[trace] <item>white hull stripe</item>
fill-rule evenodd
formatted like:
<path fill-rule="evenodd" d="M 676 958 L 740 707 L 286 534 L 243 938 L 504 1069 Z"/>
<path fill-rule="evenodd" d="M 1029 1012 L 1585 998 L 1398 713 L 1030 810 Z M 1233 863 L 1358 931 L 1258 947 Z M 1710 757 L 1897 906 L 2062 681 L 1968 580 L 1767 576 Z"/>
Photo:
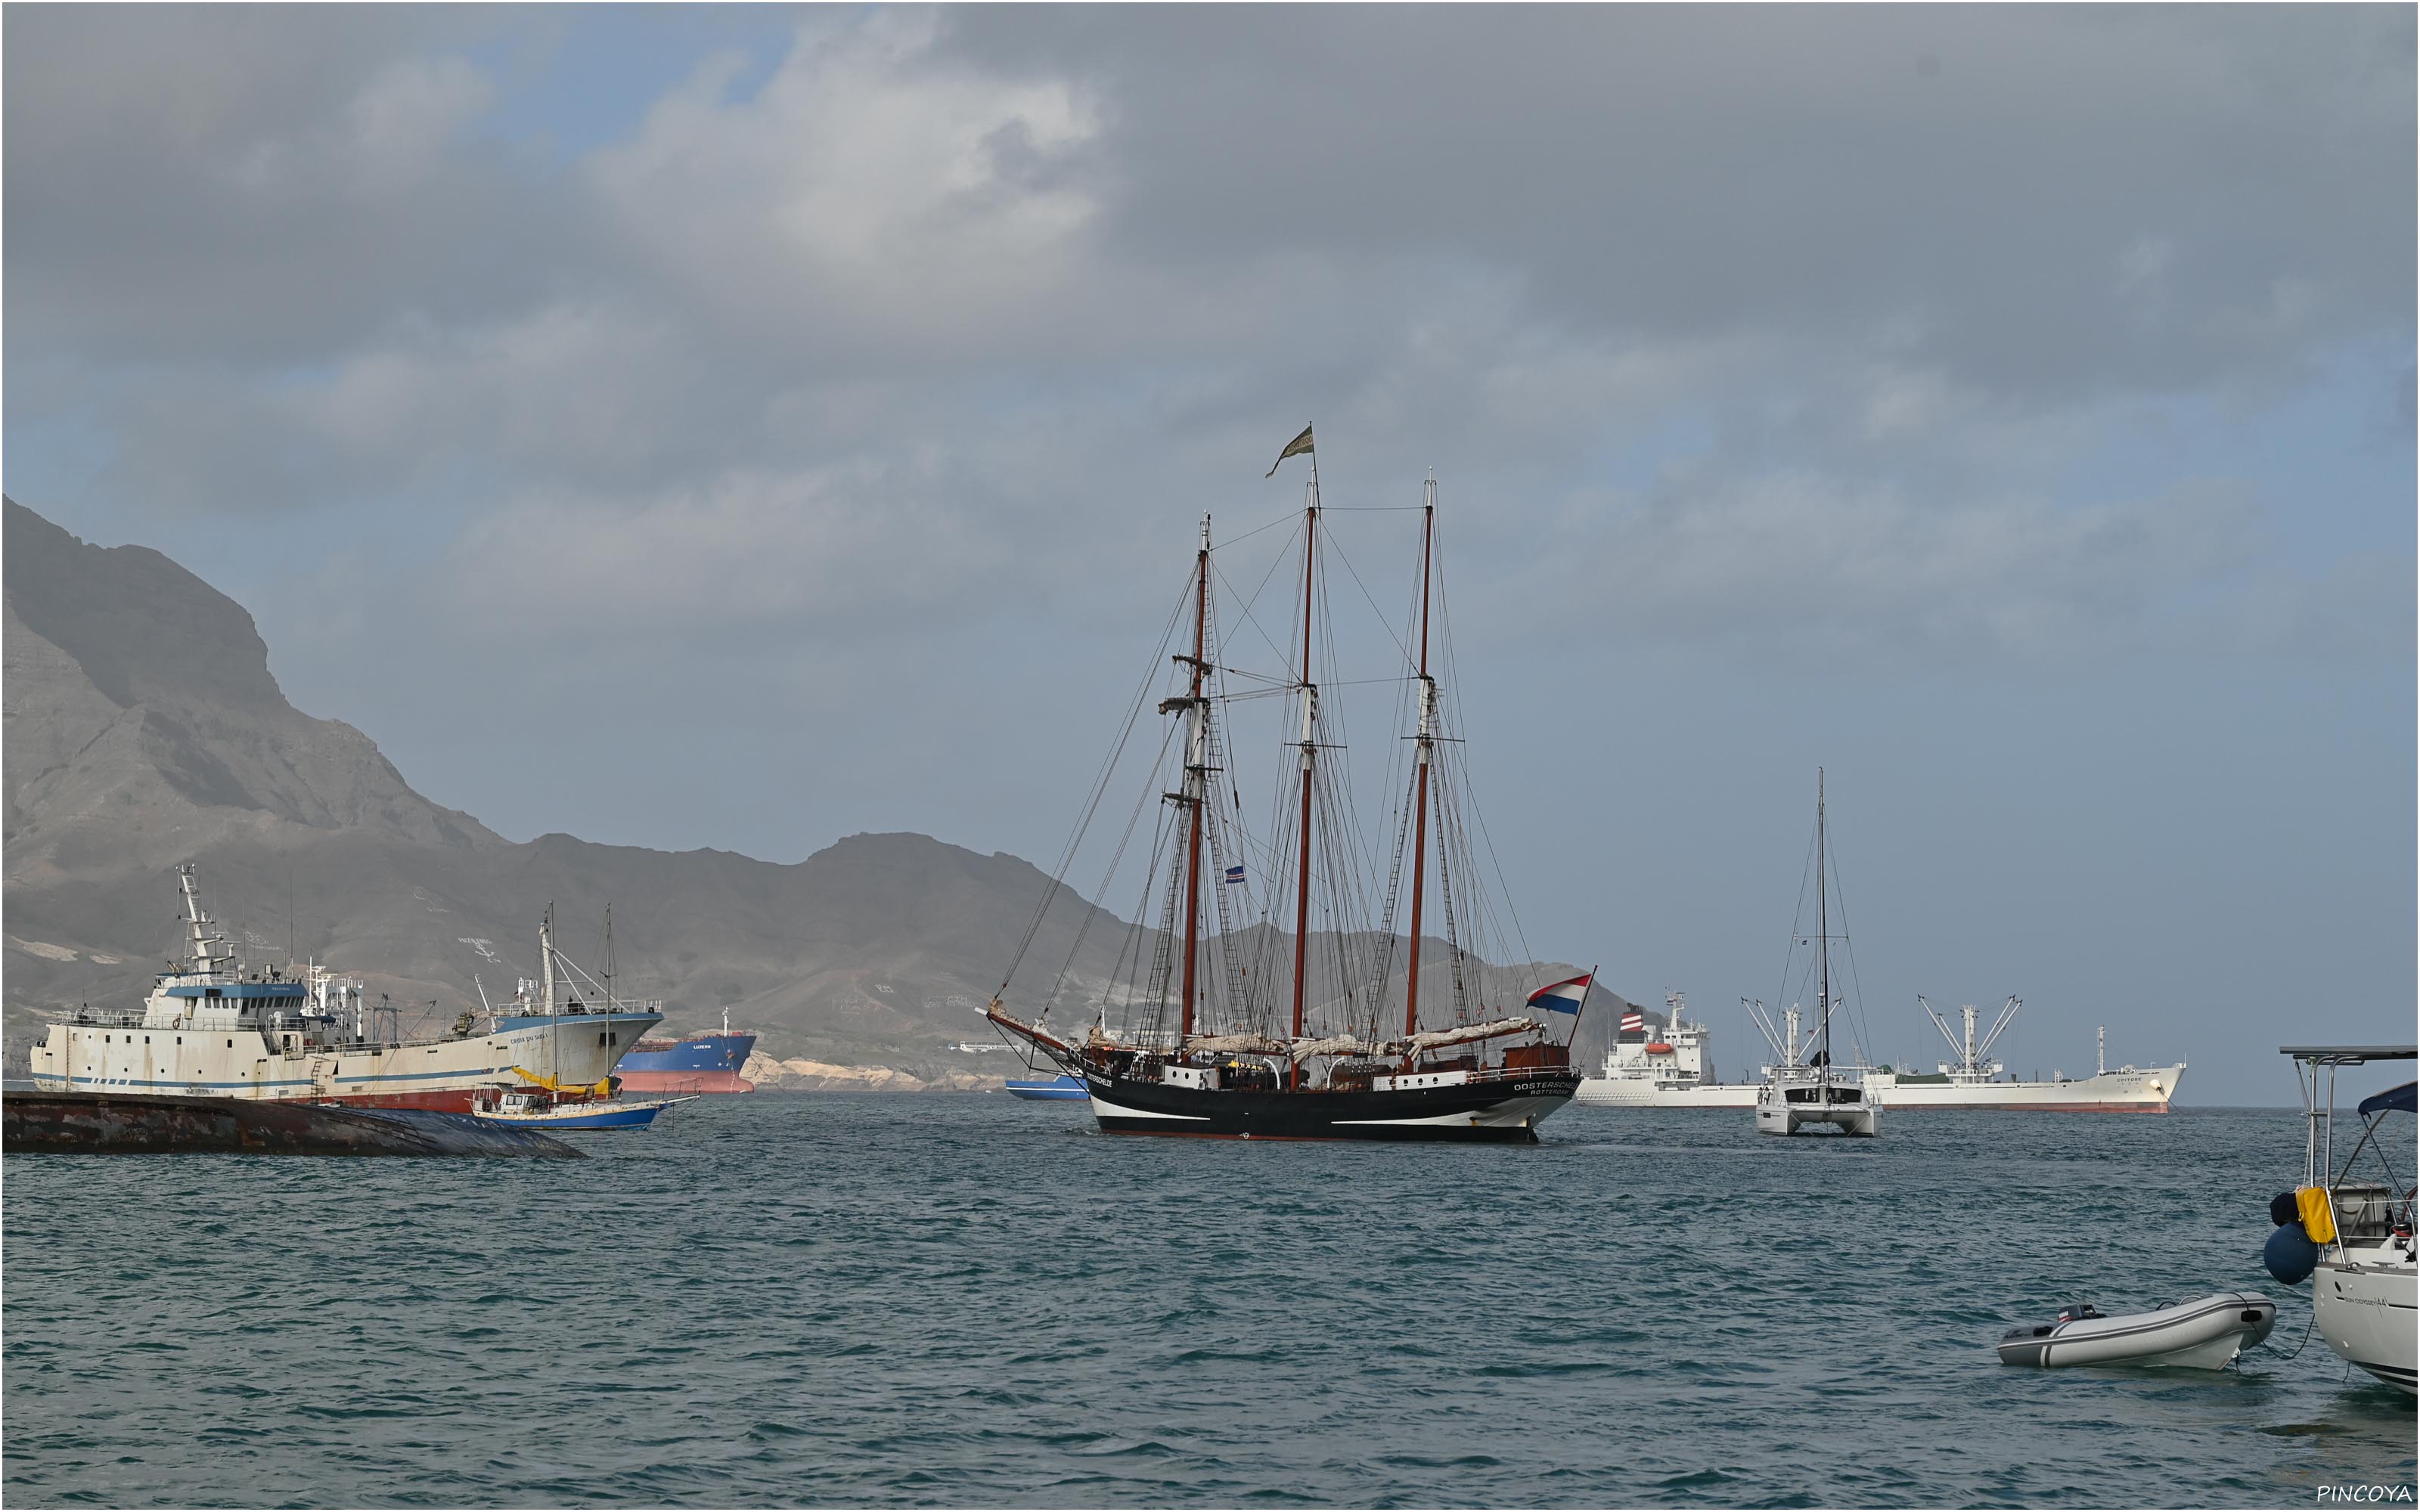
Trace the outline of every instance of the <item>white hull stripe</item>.
<path fill-rule="evenodd" d="M 1537 1113 L 1550 1100 L 1524 1099 L 1481 1109 L 1440 1115 L 1395 1119 L 1335 1120 L 1337 1126 L 1467 1126 L 1473 1124 L 1491 1126 L 1517 1125 Z"/>
<path fill-rule="evenodd" d="M 1135 1109 L 1109 1103 L 1094 1093 L 1091 1099 L 1095 1117 L 1160 1119 L 1173 1121 L 1211 1121 L 1206 1116 L 1185 1115 Z"/>

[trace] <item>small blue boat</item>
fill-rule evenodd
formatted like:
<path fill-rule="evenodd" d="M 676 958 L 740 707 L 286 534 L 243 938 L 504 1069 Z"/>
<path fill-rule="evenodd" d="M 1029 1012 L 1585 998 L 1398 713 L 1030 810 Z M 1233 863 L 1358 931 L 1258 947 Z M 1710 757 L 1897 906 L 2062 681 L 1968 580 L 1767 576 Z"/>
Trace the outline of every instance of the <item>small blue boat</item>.
<path fill-rule="evenodd" d="M 473 1116 L 486 1122 L 548 1130 L 643 1128 L 651 1124 L 663 1110 L 693 1097 L 565 1101 L 543 1089 L 506 1089 L 473 1099 Z"/>
<path fill-rule="evenodd" d="M 1056 1101 L 1089 1100 L 1090 1093 L 1084 1082 L 1074 1075 L 1063 1074 L 1048 1080 L 1007 1080 L 1005 1088 L 1014 1096 L 1021 1099 Z"/>

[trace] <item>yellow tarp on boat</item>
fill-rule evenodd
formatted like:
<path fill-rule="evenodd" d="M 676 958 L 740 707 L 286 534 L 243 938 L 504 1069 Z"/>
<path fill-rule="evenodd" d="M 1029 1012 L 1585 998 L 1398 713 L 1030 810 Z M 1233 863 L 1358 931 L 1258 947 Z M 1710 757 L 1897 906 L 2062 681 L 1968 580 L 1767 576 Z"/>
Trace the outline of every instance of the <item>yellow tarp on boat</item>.
<path fill-rule="evenodd" d="M 2324 1244 L 2333 1242 L 2336 1236 L 2330 1197 L 2326 1189 L 2315 1186 L 2298 1189 L 2296 1195 L 2297 1208 L 2304 1231 L 2314 1243 Z"/>

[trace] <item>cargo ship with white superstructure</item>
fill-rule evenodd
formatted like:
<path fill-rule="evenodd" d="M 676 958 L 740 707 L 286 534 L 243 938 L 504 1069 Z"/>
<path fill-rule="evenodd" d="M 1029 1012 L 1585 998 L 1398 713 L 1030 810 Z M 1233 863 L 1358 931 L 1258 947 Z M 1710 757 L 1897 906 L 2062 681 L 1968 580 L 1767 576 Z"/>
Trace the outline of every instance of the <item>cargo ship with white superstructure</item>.
<path fill-rule="evenodd" d="M 1964 1006 L 1962 1036 L 1921 997 L 1917 1000 L 1959 1057 L 1926 1074 L 1881 1067 L 1850 1067 L 1893 1108 L 1974 1108 L 2016 1111 L 2105 1112 L 2166 1112 L 2187 1064 L 2105 1066 L 2105 1029 L 2101 1030 L 2099 1066 L 2092 1076 L 2020 1081 L 1989 1057 L 1993 1044 L 2024 1005 L 2011 996 L 1990 1030 L 1977 1035 L 1978 1010 Z M 1674 992 L 1668 1000 L 1668 1022 L 1654 1026 L 1637 1011 L 1626 1014 L 1598 1074 L 1582 1081 L 1575 1101 L 1581 1105 L 1604 1107 L 1753 1107 L 1758 1082 L 1723 1083 L 1714 1076 L 1708 1027 L 1687 1020 L 1684 995 Z"/>
<path fill-rule="evenodd" d="M 106 1094 L 165 1094 L 471 1111 L 474 1095 L 503 1087 L 539 1087 L 574 1095 L 609 1095 L 615 1063 L 661 1017 L 655 1005 L 615 1001 L 610 989 L 591 1002 L 557 972 L 551 917 L 541 928 L 542 978 L 523 984 L 515 998 L 490 1010 L 485 1033 L 466 1012 L 447 1036 L 417 1039 L 375 1035 L 362 983 L 316 964 L 248 968 L 203 908 L 193 865 L 178 868 L 186 937 L 184 959 L 159 975 L 141 1011 L 111 1013 L 85 1010 L 56 1024 L 28 1055 L 30 1077 L 39 1089 Z"/>

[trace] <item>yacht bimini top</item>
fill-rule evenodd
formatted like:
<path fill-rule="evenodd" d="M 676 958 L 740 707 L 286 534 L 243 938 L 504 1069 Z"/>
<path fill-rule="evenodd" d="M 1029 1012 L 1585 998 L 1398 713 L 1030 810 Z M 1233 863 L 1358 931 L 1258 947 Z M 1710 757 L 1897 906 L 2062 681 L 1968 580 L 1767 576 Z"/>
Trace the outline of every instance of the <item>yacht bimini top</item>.
<path fill-rule="evenodd" d="M 2280 1046 L 2280 1054 L 2317 1065 L 2361 1065 L 2370 1060 L 2412 1059 L 2420 1053 L 2420 1047 L 2411 1044 L 2398 1045 L 2342 1046 Z"/>

